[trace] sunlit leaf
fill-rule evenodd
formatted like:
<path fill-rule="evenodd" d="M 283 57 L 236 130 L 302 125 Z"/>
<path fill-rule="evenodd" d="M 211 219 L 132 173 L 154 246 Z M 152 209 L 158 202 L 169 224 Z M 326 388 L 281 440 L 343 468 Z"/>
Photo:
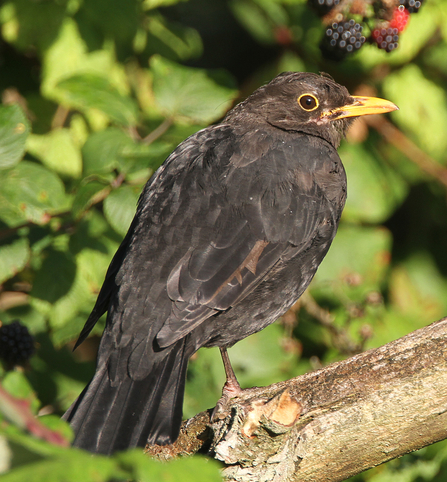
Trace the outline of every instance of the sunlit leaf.
<path fill-rule="evenodd" d="M 69 200 L 65 193 L 64 185 L 58 176 L 41 165 L 27 161 L 23 161 L 13 169 L 0 171 L 0 219 L 10 225 L 16 225 L 26 221 L 31 221 L 38 224 L 46 224 L 49 220 L 49 215 L 67 209 Z"/>
<path fill-rule="evenodd" d="M 139 195 L 135 190 L 128 186 L 123 186 L 111 192 L 111 194 L 104 200 L 104 213 L 107 219 L 115 230 L 122 235 L 126 234 L 136 210 L 137 203 Z"/>
<path fill-rule="evenodd" d="M 62 176 L 79 177 L 82 171 L 82 161 L 79 149 L 75 144 L 68 129 L 56 129 L 45 135 L 30 135 L 27 142 L 27 151 L 43 162 L 48 168 L 53 170 Z"/>
<path fill-rule="evenodd" d="M 17 372 L 9 372 L 2 380 L 2 386 L 12 395 L 17 398 L 26 399 L 34 399 L 35 395 L 30 383 L 24 374 L 16 371 Z"/>
<path fill-rule="evenodd" d="M 143 0 L 143 8 L 146 9 L 151 9 L 173 5 L 183 1 L 188 1 L 186 0 Z"/>
<path fill-rule="evenodd" d="M 30 253 L 28 240 L 24 238 L 15 241 L 10 244 L 0 245 L 0 283 L 2 283 L 16 274 L 24 268 L 30 257 Z"/>
<path fill-rule="evenodd" d="M 216 120 L 222 116 L 230 106 L 236 92 L 228 86 L 232 83 L 228 76 L 222 72 L 211 73 L 204 70 L 185 67 L 158 56 L 152 56 L 150 64 L 153 75 L 153 88 L 156 101 L 165 116 L 186 118 L 194 122 L 207 124 Z"/>
<path fill-rule="evenodd" d="M 133 99 L 124 96 L 118 92 L 106 78 L 95 74 L 79 74 L 73 76 L 58 83 L 57 87 L 63 92 L 65 104 L 83 111 L 93 108 L 100 110 L 108 116 L 114 122 L 118 124 L 128 126 L 137 124 L 138 112 L 137 106 Z"/>
<path fill-rule="evenodd" d="M 392 114 L 393 118 L 397 124 L 408 132 L 427 153 L 444 160 L 447 147 L 447 138 L 444 127 L 447 123 L 447 95 L 443 88 L 425 76 L 417 65 L 411 64 L 387 76 L 384 81 L 383 88 L 387 98 L 399 105 L 400 110 Z M 402 86 L 411 85 L 411 89 L 416 93 L 423 93 L 423 95 L 416 95 L 408 96 Z"/>
<path fill-rule="evenodd" d="M 348 181 L 348 195 L 342 219 L 352 222 L 362 222 L 377 223 L 385 221 L 394 211 L 398 205 L 402 202 L 407 191 L 407 187 L 404 181 L 388 166 L 382 161 L 371 144 L 362 145 L 344 143 L 339 152 L 347 173 Z"/>
<path fill-rule="evenodd" d="M 183 26 L 176 23 L 170 22 L 156 14 L 148 18 L 147 39 L 147 47 L 150 51 L 154 51 L 158 54 L 171 58 L 172 57 L 182 60 L 186 60 L 192 57 L 199 57 L 203 50 L 201 38 L 198 32 L 194 29 Z"/>
<path fill-rule="evenodd" d="M 338 283 L 353 274 L 358 274 L 364 282 L 368 283 L 369 287 L 373 286 L 377 288 L 382 280 L 390 261 L 391 237 L 390 232 L 382 227 L 362 227 L 341 225 L 329 252 L 317 272 L 316 279 L 317 284 L 330 282 Z"/>
<path fill-rule="evenodd" d="M 115 168 L 118 164 L 118 160 L 125 146 L 134 142 L 123 131 L 117 128 L 112 127 L 107 129 L 91 134 L 84 145 L 82 150 L 84 165 L 84 172 L 86 175 L 109 172 Z"/>
<path fill-rule="evenodd" d="M 29 123 L 21 108 L 16 104 L 12 105 L 0 105 L 0 169 L 10 168 L 18 163 L 21 159 L 24 153 L 26 140 L 29 133 Z"/>
<path fill-rule="evenodd" d="M 129 474 L 119 469 L 113 460 L 106 457 L 92 457 L 90 453 L 79 451 L 67 451 L 63 455 L 55 456 L 39 461 L 33 461 L 12 470 L 6 474 L 2 474 L 2 482 L 17 482 L 25 480 L 32 480 L 36 482 L 58 482 L 62 481 L 69 482 L 77 482 L 80 480 L 87 482 L 107 481 L 121 476 L 121 480 L 126 479 Z"/>
<path fill-rule="evenodd" d="M 219 464 L 215 461 L 199 456 L 178 458 L 167 463 L 162 463 L 152 460 L 139 450 L 133 450 L 114 456 L 124 466 L 133 468 L 134 477 L 141 482 L 165 481 L 204 482 L 221 482 L 221 477 L 219 469 Z"/>
<path fill-rule="evenodd" d="M 98 181 L 93 181 L 86 184 L 84 184 L 79 188 L 73 201 L 72 208 L 73 215 L 78 218 L 84 211 L 90 207 L 95 197 L 102 191 L 105 193 L 111 189 Z"/>

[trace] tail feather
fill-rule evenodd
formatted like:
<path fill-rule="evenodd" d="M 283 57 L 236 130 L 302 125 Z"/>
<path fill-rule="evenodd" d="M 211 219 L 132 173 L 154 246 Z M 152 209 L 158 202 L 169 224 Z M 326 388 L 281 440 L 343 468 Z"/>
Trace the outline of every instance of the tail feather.
<path fill-rule="evenodd" d="M 163 445 L 174 442 L 178 436 L 182 418 L 182 408 L 188 358 L 185 348 L 186 343 L 184 338 L 171 347 L 166 357 L 154 364 L 153 369 L 145 379 L 133 380 L 127 374 L 112 386 L 106 366 L 99 367 L 92 380 L 63 417 L 71 423 L 75 433 L 73 445 L 95 453 L 108 454 L 131 447 L 140 446 L 144 447 L 146 443 Z"/>

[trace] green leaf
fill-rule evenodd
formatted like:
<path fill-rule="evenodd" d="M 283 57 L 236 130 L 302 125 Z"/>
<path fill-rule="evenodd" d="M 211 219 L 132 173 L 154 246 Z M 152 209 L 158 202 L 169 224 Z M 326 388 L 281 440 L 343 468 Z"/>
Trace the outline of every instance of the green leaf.
<path fill-rule="evenodd" d="M 260 42 L 268 44 L 275 42 L 273 31 L 275 25 L 287 25 L 288 21 L 287 15 L 283 7 L 280 2 L 237 0 L 231 0 L 230 7 L 235 16 L 251 35 Z"/>
<path fill-rule="evenodd" d="M 142 5 L 143 9 L 147 10 L 154 9 L 159 7 L 163 7 L 173 5 L 178 3 L 188 1 L 186 0 L 143 0 Z"/>
<path fill-rule="evenodd" d="M 89 30 L 90 38 L 90 44 L 96 44 L 99 49 L 106 39 L 113 38 L 114 49 L 118 50 L 118 56 L 120 47 L 127 52 L 127 48 L 132 42 L 135 36 L 135 32 L 142 20 L 139 6 L 140 0 L 114 0 L 112 5 L 109 0 L 94 0 L 96 1 L 83 3 L 75 16 L 81 31 Z"/>
<path fill-rule="evenodd" d="M 132 142 L 124 147 L 119 158 L 119 164 L 122 171 L 127 172 L 135 172 L 150 168 L 156 170 L 171 152 L 175 146 L 173 144 L 162 141 L 154 141 L 148 145 L 143 143 Z"/>
<path fill-rule="evenodd" d="M 49 317 L 51 326 L 53 329 L 53 342 L 59 342 L 65 340 L 73 339 L 74 335 L 78 335 L 84 324 L 88 316 L 89 312 L 93 307 L 95 300 L 103 282 L 108 266 L 117 246 L 114 244 L 113 252 L 102 252 L 95 249 L 85 248 L 76 255 L 76 275 L 68 291 L 53 304 Z M 68 323 L 71 327 L 66 327 Z"/>
<path fill-rule="evenodd" d="M 373 156 L 376 152 L 374 145 L 370 143 L 362 144 L 352 144 L 344 143 L 338 151 L 346 169 L 348 180 L 348 195 L 346 204 L 343 214 L 343 219 L 350 222 L 380 223 L 386 220 L 403 200 L 408 191 L 407 186 L 401 177 L 396 174 L 392 169 L 381 160 L 379 155 Z"/>
<path fill-rule="evenodd" d="M 26 140 L 30 129 L 28 120 L 20 107 L 16 104 L 12 105 L 0 105 L 0 169 L 10 168 L 19 163 L 23 156 L 25 149 Z"/>
<path fill-rule="evenodd" d="M 49 320 L 51 328 L 55 331 L 63 327 L 67 323 L 71 322 L 71 320 L 84 310 L 92 310 L 97 292 L 93 293 L 91 287 L 79 271 L 79 266 L 77 266 L 76 276 L 68 292 L 57 300 L 52 306 L 51 312 L 49 314 Z M 84 322 L 86 318 L 84 312 Z M 102 271 L 104 275 L 106 270 Z"/>
<path fill-rule="evenodd" d="M 415 252 L 408 259 L 393 268 L 390 278 L 390 299 L 393 305 L 401 312 L 409 316 L 413 316 L 419 319 L 422 325 L 436 319 L 442 317 L 447 309 L 447 281 L 442 276 L 431 255 L 425 252 Z"/>
<path fill-rule="evenodd" d="M 98 75 L 86 73 L 75 75 L 58 83 L 57 86 L 62 92 L 64 102 L 69 106 L 84 111 L 95 108 L 103 112 L 115 123 L 126 126 L 136 125 L 138 121 L 138 108 L 134 100 L 129 97 L 125 97 L 118 92 L 107 79 Z"/>
<path fill-rule="evenodd" d="M 72 206 L 72 212 L 74 217 L 77 218 L 86 210 L 90 207 L 96 195 L 102 191 L 110 190 L 110 187 L 104 185 L 104 184 L 97 181 L 93 181 L 88 183 L 81 186 L 76 193 Z"/>
<path fill-rule="evenodd" d="M 124 71 L 124 66 L 116 61 L 116 52 L 110 43 L 108 48 L 89 48 L 88 43 L 80 31 L 81 25 L 70 15 L 65 15 L 59 29 L 57 36 L 51 44 L 46 47 L 42 55 L 43 63 L 41 73 L 42 79 L 40 90 L 43 96 L 58 103 L 65 102 L 67 93 L 56 87 L 58 83 L 74 75 L 89 72 L 102 78 L 106 78 L 122 92 L 127 92 L 128 86 Z M 104 128 L 104 113 L 92 109 L 85 111 L 89 121 L 97 127 L 99 122 Z M 23 0 L 27 5 L 29 0 Z M 68 7 L 62 6 L 63 10 Z"/>
<path fill-rule="evenodd" d="M 27 142 L 27 149 L 29 153 L 39 159 L 50 169 L 63 176 L 68 176 L 76 178 L 80 176 L 82 171 L 82 161 L 79 149 L 74 143 L 69 129 L 55 129 L 45 135 L 29 135 Z"/>
<path fill-rule="evenodd" d="M 417 65 L 411 64 L 387 76 L 384 81 L 383 87 L 386 97 L 394 102 L 399 106 L 400 110 L 392 114 L 395 122 L 409 133 L 426 152 L 439 159 L 444 159 L 447 148 L 447 137 L 444 132 L 447 124 L 447 97 L 444 89 L 425 76 Z M 404 85 L 411 85 L 414 92 L 421 93 L 420 95 L 407 96 L 408 92 L 401 87 Z"/>
<path fill-rule="evenodd" d="M 123 186 L 111 192 L 111 194 L 104 200 L 104 213 L 111 226 L 120 234 L 125 235 L 135 214 L 139 194 L 135 192 L 135 190 L 128 186 Z"/>
<path fill-rule="evenodd" d="M 177 23 L 171 23 L 156 13 L 148 17 L 147 28 L 147 36 L 146 41 L 149 51 L 170 58 L 174 57 L 182 60 L 186 60 L 192 57 L 197 58 L 202 54 L 203 48 L 201 39 L 199 34 L 195 29 L 183 26 Z"/>
<path fill-rule="evenodd" d="M 52 323 L 51 341 L 55 347 L 59 348 L 71 341 L 77 339 L 84 326 L 89 314 L 90 313 L 82 313 L 76 316 L 71 316 L 71 312 L 69 319 L 64 320 L 64 323 L 59 326 Z M 104 327 L 99 323 L 97 323 L 90 335 L 95 334 L 101 335 Z M 78 395 L 76 393 L 68 405 L 70 405 L 72 400 Z M 97 333 L 94 329 L 100 328 Z M 80 391 L 84 388 L 80 387 Z"/>
<path fill-rule="evenodd" d="M 200 412 L 216 405 L 217 400 L 221 397 L 223 384 L 225 383 L 225 378 L 222 361 L 218 348 L 201 348 L 189 363 L 188 368 L 188 372 L 183 409 L 183 415 L 186 419 L 192 417 Z M 230 360 L 234 361 L 232 355 Z"/>
<path fill-rule="evenodd" d="M 384 228 L 359 227 L 341 224 L 337 234 L 328 254 L 322 263 L 317 273 L 313 287 L 343 281 L 350 275 L 355 274 L 361 276 L 362 290 L 378 289 L 382 281 L 390 262 L 391 236 L 390 232 Z"/>
<path fill-rule="evenodd" d="M 80 482 L 98 482 L 136 480 L 143 482 L 163 481 L 168 482 L 180 481 L 189 482 L 220 482 L 221 478 L 218 463 L 199 456 L 187 457 L 165 463 L 152 460 L 139 449 L 119 453 L 111 457 L 93 455 L 87 452 L 75 449 L 62 449 L 45 444 L 53 453 L 49 452 L 47 457 L 42 460 L 30 460 L 24 465 L 14 468 L 7 473 L 2 475 L 2 482 L 21 482 L 28 480 L 35 482 Z M 8 436 L 6 437 L 17 445 L 26 441 L 19 437 Z"/>
<path fill-rule="evenodd" d="M 0 284 L 21 271 L 26 265 L 30 257 L 30 252 L 28 239 L 23 238 L 15 241 L 10 244 L 0 246 Z"/>
<path fill-rule="evenodd" d="M 108 173 L 117 168 L 122 172 L 126 172 L 150 168 L 156 169 L 172 150 L 173 144 L 158 140 L 148 144 L 137 142 L 132 139 L 120 129 L 114 128 L 110 128 L 91 134 L 82 149 L 84 163 L 84 175 L 101 174 Z"/>
<path fill-rule="evenodd" d="M 59 432 L 66 440 L 71 440 L 73 436 L 73 432 L 71 428 L 68 423 L 64 419 L 63 421 L 59 415 L 52 414 L 45 415 L 39 416 L 39 421 L 44 425 L 50 429 L 55 432 Z"/>
<path fill-rule="evenodd" d="M 173 482 L 181 481 L 184 482 L 222 482 L 219 469 L 221 465 L 217 462 L 204 457 L 198 456 L 178 458 L 167 463 L 162 463 L 150 459 L 138 449 L 136 449 L 117 454 L 114 457 L 122 467 L 132 467 L 133 477 L 140 482 L 152 482 L 156 481 Z"/>
<path fill-rule="evenodd" d="M 48 455 L 52 456 L 64 450 L 59 446 L 53 445 L 41 439 L 27 434 L 20 430 L 16 426 L 10 425 L 4 429 L 5 438 L 10 443 L 10 447 L 13 452 L 13 468 L 43 460 L 44 456 Z"/>
<path fill-rule="evenodd" d="M 235 90 L 229 87 L 231 82 L 227 74 L 222 72 L 214 73 L 200 69 L 185 67 L 165 59 L 155 54 L 151 59 L 150 64 L 153 75 L 153 88 L 155 99 L 161 110 L 167 117 L 178 118 L 183 118 L 192 122 L 207 124 L 219 119 L 229 108 L 236 94 Z"/>
<path fill-rule="evenodd" d="M 93 456 L 89 453 L 74 449 L 72 450 L 67 450 L 63 453 L 49 457 L 41 461 L 28 463 L 22 466 L 16 468 L 7 473 L 2 475 L 2 482 L 22 482 L 26 480 L 37 482 L 78 482 L 82 480 L 84 482 L 105 482 L 111 480 L 125 480 L 129 478 L 129 472 L 120 469 L 112 458 Z"/>
<path fill-rule="evenodd" d="M 33 400 L 35 399 L 35 395 L 31 385 L 26 377 L 23 373 L 16 371 L 9 371 L 2 380 L 2 386 L 12 395 L 17 398 L 22 399 L 28 399 Z"/>
<path fill-rule="evenodd" d="M 281 346 L 281 342 L 285 337 L 284 329 L 281 325 L 276 323 L 269 326 L 260 332 L 241 341 L 229 350 L 230 355 L 233 366 L 240 375 L 239 380 L 246 386 L 253 386 L 266 385 L 283 380 L 293 376 L 293 372 L 296 368 L 296 355 L 291 352 L 286 352 Z"/>
<path fill-rule="evenodd" d="M 11 227 L 29 221 L 39 224 L 46 224 L 49 220 L 48 215 L 66 210 L 68 206 L 68 201 L 63 183 L 58 176 L 41 165 L 27 161 L 23 161 L 13 169 L 0 171 L 0 218 Z"/>
<path fill-rule="evenodd" d="M 70 289 L 74 281 L 76 274 L 76 264 L 71 255 L 67 253 L 52 249 L 47 252 L 41 267 L 36 273 L 31 294 L 35 297 L 53 303 L 66 294 Z"/>
<path fill-rule="evenodd" d="M 7 41 L 14 44 L 20 50 L 27 51 L 32 44 L 35 50 L 39 50 L 48 46 L 57 37 L 61 23 L 66 13 L 66 6 L 62 4 L 48 3 L 31 3 L 27 0 L 14 0 L 11 2 L 1 2 L 0 5 L 5 4 L 5 8 L 12 4 L 12 8 L 2 20 L 9 26 L 2 32 L 7 37 Z M 14 66 L 21 75 L 23 72 L 19 66 Z"/>
<path fill-rule="evenodd" d="M 132 139 L 120 129 L 113 127 L 94 133 L 89 136 L 82 149 L 84 164 L 84 172 L 86 175 L 109 172 L 116 168 L 120 156 L 125 146 L 133 143 Z"/>

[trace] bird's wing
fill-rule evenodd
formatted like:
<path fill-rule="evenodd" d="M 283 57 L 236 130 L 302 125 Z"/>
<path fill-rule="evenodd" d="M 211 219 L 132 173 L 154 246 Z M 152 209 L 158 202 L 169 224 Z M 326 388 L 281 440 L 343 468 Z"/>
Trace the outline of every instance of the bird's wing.
<path fill-rule="evenodd" d="M 167 293 L 174 302 L 170 315 L 157 335 L 157 342 L 160 347 L 167 347 L 181 338 L 217 312 L 226 310 L 246 297 L 264 278 L 276 263 L 287 254 L 295 256 L 310 245 L 321 230 L 332 230 L 335 235 L 336 211 L 324 194 L 314 174 L 322 172 L 318 159 L 327 159 L 327 153 L 321 153 L 321 147 L 313 147 L 307 136 L 301 136 L 299 143 L 285 145 L 268 136 L 258 134 L 256 139 L 238 138 L 232 140 L 232 152 L 225 165 L 215 162 L 214 166 L 220 173 L 220 189 L 210 190 L 218 210 L 213 227 L 198 246 L 190 246 L 176 264 L 167 279 Z M 336 152 L 328 147 L 329 153 L 338 159 Z M 210 183 L 204 176 L 201 182 L 205 185 Z M 197 175 L 205 176 L 202 169 Z"/>
<path fill-rule="evenodd" d="M 134 379 L 141 379 L 150 371 L 153 363 L 165 356 L 163 348 L 172 345 L 210 317 L 238 303 L 258 286 L 275 264 L 286 256 L 294 256 L 309 246 L 324 226 L 334 230 L 336 212 L 323 194 L 313 172 L 318 172 L 318 160 L 335 155 L 335 162 L 339 159 L 334 148 L 322 153 L 320 148 L 312 146 L 307 137 L 302 135 L 301 142 L 288 145 L 280 144 L 270 135 L 253 132 L 253 138 L 236 135 L 230 126 L 216 126 L 201 131 L 185 141 L 174 151 L 147 184 L 141 196 L 136 214 L 128 233 L 111 264 L 96 304 L 80 337 L 84 339 L 102 314 L 108 311 L 106 328 L 101 342 L 98 363 L 108 363 L 111 380 L 117 380 L 126 372 Z"/>

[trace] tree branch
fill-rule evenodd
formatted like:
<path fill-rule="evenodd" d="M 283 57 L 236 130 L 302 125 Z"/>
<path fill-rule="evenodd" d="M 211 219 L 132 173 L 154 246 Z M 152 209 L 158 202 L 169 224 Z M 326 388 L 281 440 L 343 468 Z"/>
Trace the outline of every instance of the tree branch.
<path fill-rule="evenodd" d="M 231 400 L 209 431 L 209 412 L 204 412 L 185 422 L 179 440 L 173 445 L 165 447 L 149 446 L 146 450 L 150 455 L 165 459 L 180 454 L 190 454 L 202 449 L 225 463 L 224 476 L 227 481 L 319 481 L 332 482 L 341 481 L 374 466 L 438 441 L 447 438 L 447 317 L 393 342 L 299 377 L 267 387 L 244 390 L 240 396 Z"/>

